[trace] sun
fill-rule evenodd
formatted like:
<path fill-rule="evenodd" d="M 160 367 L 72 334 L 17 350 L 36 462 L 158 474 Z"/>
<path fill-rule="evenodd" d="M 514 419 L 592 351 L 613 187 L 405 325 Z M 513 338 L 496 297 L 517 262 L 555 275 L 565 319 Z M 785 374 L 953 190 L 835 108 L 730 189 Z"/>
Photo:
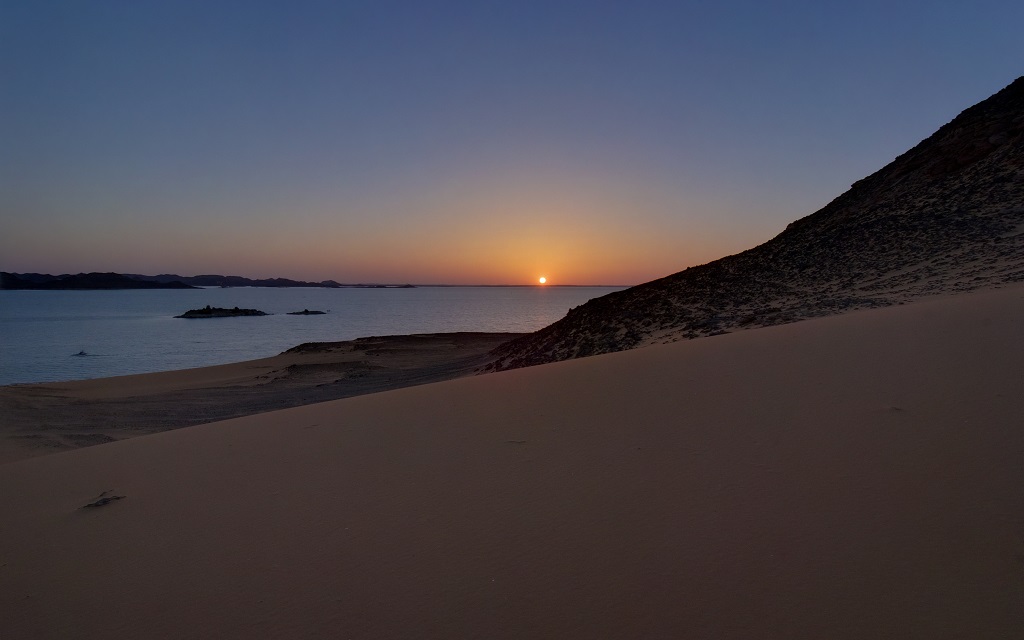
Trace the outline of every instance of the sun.
<path fill-rule="evenodd" d="M 540 285 L 541 284 L 545 284 L 547 282 L 547 278 L 543 276 L 541 276 L 538 281 Z"/>

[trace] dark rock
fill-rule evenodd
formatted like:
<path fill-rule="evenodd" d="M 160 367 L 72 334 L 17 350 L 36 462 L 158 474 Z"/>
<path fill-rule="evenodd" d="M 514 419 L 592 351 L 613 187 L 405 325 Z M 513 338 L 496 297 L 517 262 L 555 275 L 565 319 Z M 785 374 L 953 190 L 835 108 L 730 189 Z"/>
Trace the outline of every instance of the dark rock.
<path fill-rule="evenodd" d="M 269 315 L 262 311 L 253 309 L 242 309 L 235 307 L 231 309 L 223 308 L 215 308 L 208 305 L 203 309 L 190 310 L 183 314 L 175 317 L 188 319 L 207 318 L 237 317 L 244 316 L 262 316 Z"/>
<path fill-rule="evenodd" d="M 96 508 L 104 506 L 118 500 L 124 499 L 127 496 L 119 495 L 107 495 L 112 493 L 112 489 L 101 493 L 96 500 L 85 505 L 81 508 Z"/>

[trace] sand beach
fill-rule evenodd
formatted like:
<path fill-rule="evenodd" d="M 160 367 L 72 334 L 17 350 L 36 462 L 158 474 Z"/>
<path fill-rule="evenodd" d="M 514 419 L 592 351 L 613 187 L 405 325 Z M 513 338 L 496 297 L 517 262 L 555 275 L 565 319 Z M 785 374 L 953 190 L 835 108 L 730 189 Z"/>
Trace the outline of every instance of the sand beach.
<path fill-rule="evenodd" d="M 199 424 L 469 375 L 488 360 L 490 349 L 521 334 L 465 332 L 368 337 L 351 341 L 310 343 L 297 346 L 277 356 L 223 365 L 156 373 L 54 383 L 0 386 L 0 463 Z"/>

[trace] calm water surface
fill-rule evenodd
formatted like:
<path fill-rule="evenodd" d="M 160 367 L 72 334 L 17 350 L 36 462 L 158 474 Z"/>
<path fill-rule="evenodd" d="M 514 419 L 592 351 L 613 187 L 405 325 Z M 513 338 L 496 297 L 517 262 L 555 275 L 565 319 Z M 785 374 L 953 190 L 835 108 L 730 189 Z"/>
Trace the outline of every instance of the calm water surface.
<path fill-rule="evenodd" d="M 536 330 L 563 317 L 570 308 L 620 288 L 596 287 L 421 287 L 410 289 L 211 288 L 198 290 L 62 291 L 0 291 L 0 384 L 71 380 L 206 366 L 274 355 L 303 342 L 348 340 L 363 336 L 462 331 L 525 332 Z M 173 318 L 186 310 L 207 306 L 257 308 L 274 316 L 191 320 Z M 321 316 L 291 316 L 286 313 L 305 309 L 330 311 Z"/>

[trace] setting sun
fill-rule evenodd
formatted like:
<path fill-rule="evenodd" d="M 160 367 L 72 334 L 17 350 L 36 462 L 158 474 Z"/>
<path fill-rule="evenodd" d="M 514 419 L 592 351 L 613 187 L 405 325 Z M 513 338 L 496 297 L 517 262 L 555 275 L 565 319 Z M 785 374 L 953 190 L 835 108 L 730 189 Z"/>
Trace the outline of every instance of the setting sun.
<path fill-rule="evenodd" d="M 538 279 L 539 284 L 545 284 L 547 281 L 546 277 L 543 277 L 543 276 Z"/>

